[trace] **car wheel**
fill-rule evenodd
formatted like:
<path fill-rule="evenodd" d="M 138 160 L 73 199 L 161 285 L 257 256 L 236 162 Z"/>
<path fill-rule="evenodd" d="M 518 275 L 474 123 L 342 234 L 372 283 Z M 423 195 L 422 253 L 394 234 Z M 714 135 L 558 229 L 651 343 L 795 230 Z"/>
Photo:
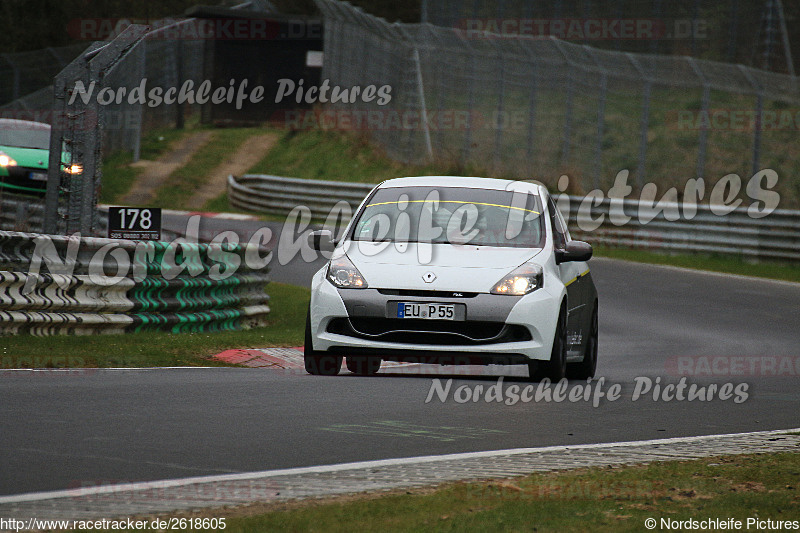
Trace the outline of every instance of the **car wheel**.
<path fill-rule="evenodd" d="M 534 361 L 529 364 L 529 375 L 533 381 L 540 381 L 546 377 L 555 383 L 566 377 L 567 366 L 566 361 L 566 307 L 562 305 L 554 337 L 550 360 L 546 361 Z"/>
<path fill-rule="evenodd" d="M 331 355 L 326 352 L 314 351 L 312 343 L 310 319 L 310 308 L 306 320 L 304 347 L 304 363 L 306 371 L 312 375 L 337 375 L 340 371 L 342 364 L 342 356 Z"/>
<path fill-rule="evenodd" d="M 380 368 L 381 364 L 381 359 L 378 357 L 356 356 L 347 356 L 345 359 L 347 369 L 351 372 L 358 375 L 367 376 L 376 374 Z"/>
<path fill-rule="evenodd" d="M 572 363 L 568 365 L 567 372 L 567 376 L 571 379 L 589 379 L 595 376 L 597 362 L 598 342 L 598 312 L 597 303 L 595 303 L 591 321 L 589 338 L 588 338 L 583 359 L 580 363 Z"/>

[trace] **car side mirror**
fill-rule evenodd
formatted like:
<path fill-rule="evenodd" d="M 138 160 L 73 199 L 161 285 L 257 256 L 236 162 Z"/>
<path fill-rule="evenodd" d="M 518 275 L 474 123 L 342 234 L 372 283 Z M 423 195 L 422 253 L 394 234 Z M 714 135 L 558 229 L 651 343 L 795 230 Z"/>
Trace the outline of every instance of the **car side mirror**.
<path fill-rule="evenodd" d="M 578 262 L 587 261 L 593 256 L 593 250 L 590 244 L 583 241 L 574 240 L 567 243 L 565 249 L 561 250 L 556 250 L 556 264 L 559 264 L 567 262 Z"/>
<path fill-rule="evenodd" d="M 317 231 L 312 231 L 308 236 L 308 241 L 311 248 L 317 251 L 324 252 L 332 252 L 334 249 L 336 244 L 333 238 L 332 232 L 328 230 L 319 230 Z"/>

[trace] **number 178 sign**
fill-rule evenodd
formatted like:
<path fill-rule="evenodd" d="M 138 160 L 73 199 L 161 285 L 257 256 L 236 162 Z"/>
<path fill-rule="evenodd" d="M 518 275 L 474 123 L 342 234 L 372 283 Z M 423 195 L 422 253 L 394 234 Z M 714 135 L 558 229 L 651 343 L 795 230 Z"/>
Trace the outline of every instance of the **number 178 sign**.
<path fill-rule="evenodd" d="M 109 217 L 108 234 L 109 238 L 137 240 L 161 240 L 161 208 L 109 207 Z"/>

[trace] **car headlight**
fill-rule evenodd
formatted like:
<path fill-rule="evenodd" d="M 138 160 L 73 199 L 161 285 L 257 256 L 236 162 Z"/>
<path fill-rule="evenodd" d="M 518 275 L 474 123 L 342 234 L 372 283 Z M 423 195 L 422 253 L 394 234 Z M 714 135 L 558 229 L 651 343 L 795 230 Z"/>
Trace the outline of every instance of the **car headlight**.
<path fill-rule="evenodd" d="M 9 156 L 6 154 L 2 152 L 0 152 L 0 166 L 5 167 L 12 166 L 16 166 L 17 162 Z"/>
<path fill-rule="evenodd" d="M 497 282 L 492 288 L 490 292 L 494 294 L 519 296 L 527 294 L 543 286 L 543 269 L 538 265 L 534 265 L 526 263 L 516 269 Z"/>
<path fill-rule="evenodd" d="M 330 261 L 326 278 L 334 285 L 339 288 L 351 288 L 360 289 L 367 288 L 367 282 L 358 270 L 348 258 L 345 254 L 340 257 Z"/>
<path fill-rule="evenodd" d="M 73 164 L 69 165 L 64 165 L 64 169 L 66 173 L 75 175 L 77 174 L 81 174 L 83 171 L 83 166 L 79 164 Z"/>

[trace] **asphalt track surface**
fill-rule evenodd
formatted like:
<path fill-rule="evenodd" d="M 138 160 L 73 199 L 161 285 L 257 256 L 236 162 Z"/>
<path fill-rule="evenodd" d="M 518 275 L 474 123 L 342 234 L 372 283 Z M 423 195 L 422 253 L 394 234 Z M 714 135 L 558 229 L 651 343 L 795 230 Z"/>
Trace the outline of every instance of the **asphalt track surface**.
<path fill-rule="evenodd" d="M 400 370 L 382 370 L 377 377 L 361 378 L 344 371 L 337 377 L 312 377 L 303 372 L 229 368 L 50 372 L 0 371 L 0 495 L 119 483 L 425 455 L 539 446 L 609 442 L 790 428 L 800 426 L 800 285 L 711 274 L 595 258 L 589 262 L 600 297 L 600 342 L 598 376 L 607 378 L 603 391 L 618 382 L 622 396 L 616 401 L 601 400 L 598 407 L 584 401 L 498 403 L 453 401 L 453 391 L 461 385 L 490 387 L 504 374 L 504 386 L 526 386 L 521 367 L 471 367 L 472 375 L 464 375 L 464 367 L 419 366 Z M 652 393 L 632 402 L 636 377 L 661 378 L 662 384 L 678 382 L 677 363 L 689 364 L 688 384 L 747 384 L 747 401 L 653 401 Z M 319 264 L 296 261 L 282 267 L 275 261 L 272 270 L 274 280 L 305 284 Z M 435 379 L 454 379 L 447 402 L 425 402 Z M 252 230 L 252 223 L 240 222 L 243 235 Z"/>

